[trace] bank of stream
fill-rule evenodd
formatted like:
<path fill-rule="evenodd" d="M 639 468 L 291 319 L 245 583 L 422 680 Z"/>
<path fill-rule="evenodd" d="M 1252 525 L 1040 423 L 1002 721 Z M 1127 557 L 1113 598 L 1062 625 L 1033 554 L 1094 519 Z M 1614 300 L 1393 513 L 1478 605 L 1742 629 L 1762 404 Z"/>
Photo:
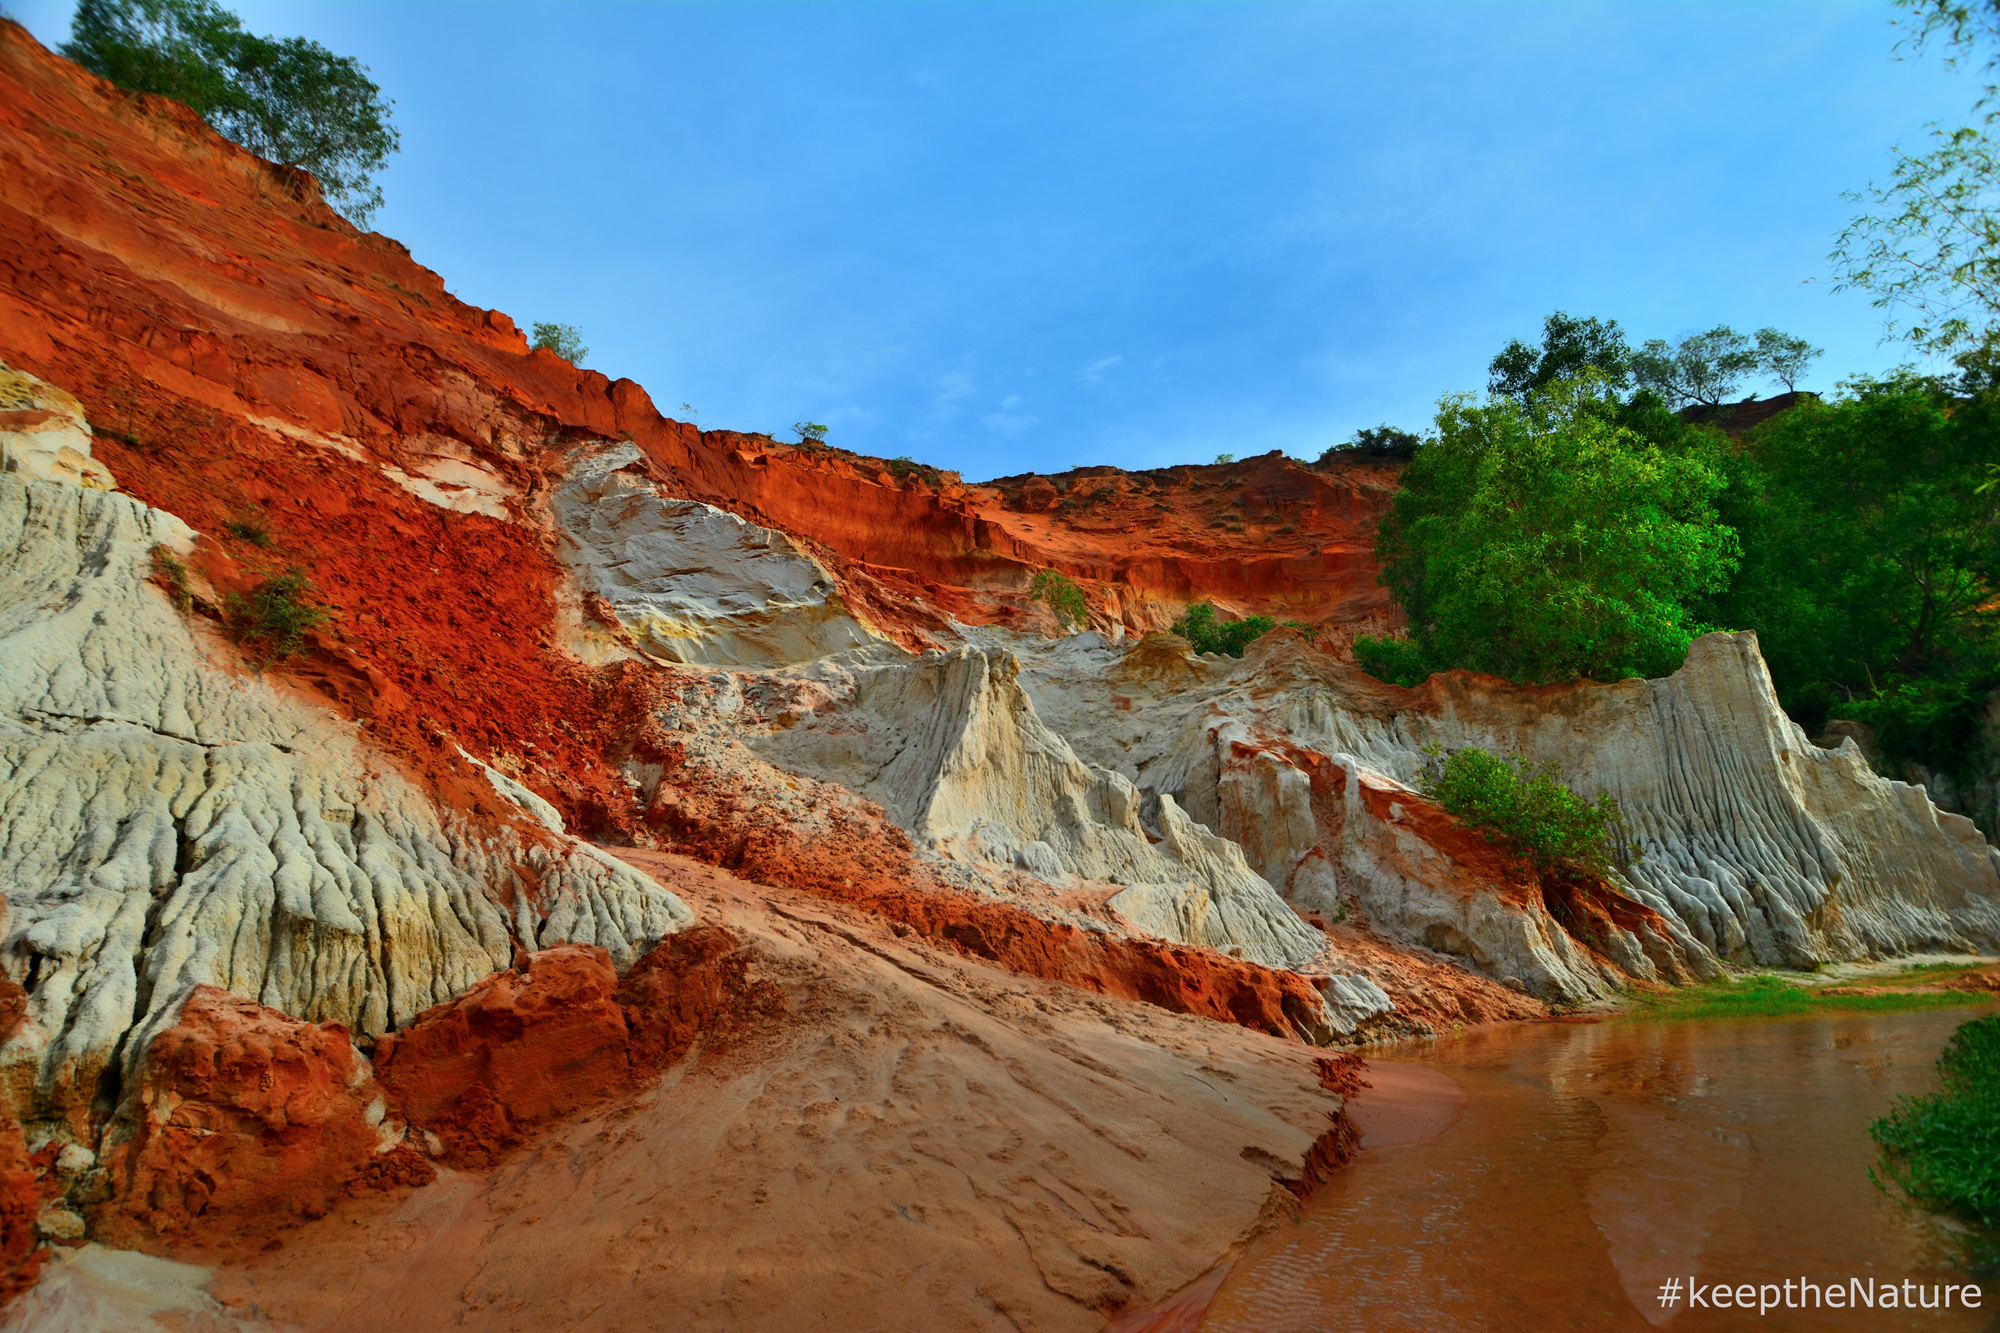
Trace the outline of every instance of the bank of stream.
<path fill-rule="evenodd" d="M 1351 1103 L 1365 1150 L 1291 1221 L 1258 1239 L 1222 1279 L 1200 1327 L 1217 1333 L 1421 1330 L 1922 1329 L 1951 1333 L 2000 1329 L 2000 1282 L 1984 1282 L 1979 1309 L 1964 1309 L 1965 1285 L 1979 1280 L 1953 1265 L 1950 1231 L 1878 1190 L 1868 1176 L 1877 1153 L 1865 1130 L 1897 1097 L 1935 1087 L 1934 1059 L 1960 1021 L 1991 1010 L 1991 1004 L 1946 1009 L 1747 1020 L 1500 1025 L 1370 1054 L 1372 1087 Z M 1716 1309 L 1711 1284 L 1773 1286 L 1798 1301 L 1800 1278 L 1822 1287 L 1820 1308 Z M 1850 1295 L 1854 1279 L 1866 1290 L 1898 1283 L 1897 1307 L 1827 1308 L 1823 1288 L 1833 1283 Z M 1957 1288 L 1950 1308 L 1900 1309 L 1904 1293 L 1942 1303 L 1944 1285 Z M 1690 1282 L 1709 1304 L 1689 1308 Z"/>

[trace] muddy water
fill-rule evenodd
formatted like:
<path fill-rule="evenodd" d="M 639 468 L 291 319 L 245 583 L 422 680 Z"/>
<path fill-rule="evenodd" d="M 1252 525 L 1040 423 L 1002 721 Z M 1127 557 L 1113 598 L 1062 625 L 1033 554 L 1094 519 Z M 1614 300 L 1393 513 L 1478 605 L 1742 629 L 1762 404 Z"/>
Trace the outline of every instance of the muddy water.
<path fill-rule="evenodd" d="M 1898 1095 L 1934 1087 L 1933 1060 L 1954 1027 L 1979 1009 L 1889 1015 L 1715 1023 L 1508 1026 L 1383 1053 L 1377 1085 L 1355 1102 L 1365 1151 L 1308 1205 L 1302 1218 L 1262 1238 L 1226 1276 L 1201 1327 L 1218 1333 L 1419 1330 L 1871 1329 L 2000 1330 L 2000 1283 L 1985 1284 L 1982 1309 L 1751 1310 L 1687 1308 L 1685 1284 L 1827 1282 L 1964 1284 L 1933 1221 L 1903 1209 L 1873 1187 L 1866 1172 L 1876 1156 L 1864 1128 Z M 1681 1301 L 1663 1308 L 1661 1286 L 1679 1277 Z"/>

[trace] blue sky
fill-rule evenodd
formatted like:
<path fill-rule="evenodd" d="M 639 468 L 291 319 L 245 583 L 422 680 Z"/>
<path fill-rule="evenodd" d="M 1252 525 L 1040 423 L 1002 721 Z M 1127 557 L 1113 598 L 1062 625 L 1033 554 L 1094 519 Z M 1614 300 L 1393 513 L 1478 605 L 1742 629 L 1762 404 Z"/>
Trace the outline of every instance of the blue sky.
<path fill-rule="evenodd" d="M 1905 359 L 1863 297 L 1830 292 L 1824 256 L 1851 206 L 1840 195 L 1886 173 L 1890 145 L 1917 141 L 1927 120 L 1961 120 L 1975 90 L 1932 56 L 1897 61 L 1887 3 L 1046 4 L 255 3 L 236 6 L 255 31 L 308 35 L 366 62 L 395 104 L 403 141 L 377 222 L 471 303 L 582 326 L 594 368 L 639 380 L 670 415 L 692 403 L 702 425 L 779 433 L 801 418 L 829 423 L 831 443 L 989 476 L 1102 462 L 1138 467 L 1279 449 L 1307 458 L 1366 424 L 1425 425 L 1441 392 L 1484 388 L 1487 361 L 1510 336 L 1535 336 L 1550 309 L 1617 318 L 1636 340 L 1726 323 L 1799 332 L 1829 350 L 1809 387 Z M 66 37 L 70 0 L 4 0 L 51 46 Z"/>

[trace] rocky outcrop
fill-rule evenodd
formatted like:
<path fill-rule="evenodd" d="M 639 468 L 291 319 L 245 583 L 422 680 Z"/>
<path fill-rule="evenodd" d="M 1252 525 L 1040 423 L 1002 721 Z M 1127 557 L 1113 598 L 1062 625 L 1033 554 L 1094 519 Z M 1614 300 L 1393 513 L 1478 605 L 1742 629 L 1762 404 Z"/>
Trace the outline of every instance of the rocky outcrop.
<path fill-rule="evenodd" d="M 70 1187 L 80 1206 L 95 1203 L 92 1231 L 100 1241 L 130 1246 L 199 1240 L 247 1251 L 259 1248 L 273 1231 L 325 1214 L 335 1201 L 358 1190 L 429 1182 L 436 1170 L 410 1144 L 364 1059 L 340 1025 L 302 1023 L 264 1006 L 206 985 L 188 992 L 137 1066 L 140 1071 L 106 1139 L 101 1164 Z"/>
<path fill-rule="evenodd" d="M 109 470 L 91 456 L 92 434 L 81 405 L 72 395 L 29 374 L 0 366 L 0 472 L 11 473 L 23 480 L 54 480 L 101 489 L 116 489 Z"/>
<path fill-rule="evenodd" d="M 560 533 L 559 549 L 583 595 L 600 599 L 641 648 L 671 661 L 742 666 L 782 666 L 881 641 L 846 611 L 834 577 L 788 536 L 701 501 L 672 498 L 644 477 L 644 455 L 629 443 L 578 460 L 552 497 L 551 508 Z"/>
<path fill-rule="evenodd" d="M 1123 886 L 1109 906 L 1149 934 L 1227 951 L 1270 966 L 1292 966 L 1318 953 L 1322 943 L 1245 863 L 1241 849 L 1189 820 L 1170 795 L 1154 800 L 1155 832 L 1142 822 L 1142 796 L 1123 775 L 1083 764 L 1065 740 L 1044 726 L 1018 680 L 1016 659 L 967 647 L 906 662 L 830 664 L 809 674 L 815 690 L 800 692 L 806 710 L 751 744 L 777 762 L 839 782 L 879 802 L 895 821 L 929 846 L 961 859 L 1019 866 L 1046 879 L 1067 875 Z"/>
<path fill-rule="evenodd" d="M 1675 981 L 1712 974 L 1718 961 L 1790 966 L 1927 949 L 1993 949 L 2000 940 L 2000 860 L 1967 820 L 1934 809 L 1919 789 L 1877 777 L 1855 749 L 1819 750 L 1782 715 L 1751 635 L 1712 635 L 1697 642 L 1681 672 L 1661 680 L 1529 689 L 1455 672 L 1411 691 L 1383 685 L 1305 648 L 1282 630 L 1257 643 L 1241 663 L 1195 660 L 1168 638 L 1125 649 L 1080 644 L 1030 655 L 1021 681 L 1053 724 L 1101 762 L 1120 762 L 1143 794 L 1174 794 L 1191 816 L 1241 844 L 1256 867 L 1300 908 L 1332 918 L 1353 909 L 1379 932 L 1452 955 L 1552 1000 L 1605 999 L 1632 979 Z M 1416 793 L 1425 746 L 1474 746 L 1555 764 L 1580 792 L 1616 796 L 1638 851 L 1601 894 L 1547 894 Z"/>
<path fill-rule="evenodd" d="M 525 819 L 479 825 L 445 809 L 371 751 L 355 728 L 230 665 L 231 649 L 150 582 L 156 549 L 190 551 L 195 535 L 180 521 L 120 494 L 0 475 L 0 874 L 9 899 L 0 966 L 27 989 L 26 1017 L 0 1051 L 7 1097 L 23 1116 L 79 1115 L 129 1031 L 135 1062 L 194 985 L 214 985 L 305 1020 L 336 1022 L 371 1038 L 508 964 L 515 949 L 575 940 L 607 946 L 625 964 L 692 917 L 672 893 L 581 843 Z"/>
<path fill-rule="evenodd" d="M 529 955 L 516 968 L 496 974 L 377 1044 L 375 1067 L 397 1110 L 442 1158 L 456 1165 L 487 1165 L 546 1125 L 617 1094 L 636 1091 L 685 1054 L 699 1035 L 713 1039 L 730 1025 L 773 1018 L 779 999 L 768 983 L 751 982 L 739 941 L 723 930 L 703 926 L 680 934 L 647 955 L 621 979 L 605 950 L 571 944 Z"/>

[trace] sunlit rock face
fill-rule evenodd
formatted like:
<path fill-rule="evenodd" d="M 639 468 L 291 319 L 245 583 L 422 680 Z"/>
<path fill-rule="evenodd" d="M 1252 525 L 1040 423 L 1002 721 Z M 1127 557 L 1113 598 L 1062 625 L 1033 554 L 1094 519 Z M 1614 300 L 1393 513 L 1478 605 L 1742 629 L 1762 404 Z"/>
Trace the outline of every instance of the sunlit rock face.
<path fill-rule="evenodd" d="M 509 963 L 515 949 L 571 940 L 605 946 L 626 963 L 692 917 L 671 892 L 524 812 L 518 822 L 483 825 L 438 805 L 335 715 L 306 706 L 233 662 L 233 650 L 152 582 L 156 550 L 186 549 L 194 535 L 182 521 L 118 493 L 0 476 L 0 877 L 8 899 L 0 966 L 28 991 L 26 1017 L 0 1052 L 8 1096 L 19 1115 L 78 1115 L 123 1042 L 130 1058 L 194 985 L 210 984 L 296 1017 L 377 1035 Z"/>
<path fill-rule="evenodd" d="M 579 461 L 553 497 L 552 509 L 561 531 L 561 549 L 582 591 L 600 597 L 640 647 L 673 661 L 740 666 L 777 666 L 879 641 L 843 608 L 834 577 L 788 536 L 701 501 L 671 498 L 644 477 L 642 453 L 629 443 Z"/>
<path fill-rule="evenodd" d="M 12 473 L 22 480 L 49 480 L 103 489 L 115 489 L 115 481 L 108 468 L 92 456 L 92 432 L 80 403 L 69 393 L 30 374 L 0 364 L 0 472 Z"/>

